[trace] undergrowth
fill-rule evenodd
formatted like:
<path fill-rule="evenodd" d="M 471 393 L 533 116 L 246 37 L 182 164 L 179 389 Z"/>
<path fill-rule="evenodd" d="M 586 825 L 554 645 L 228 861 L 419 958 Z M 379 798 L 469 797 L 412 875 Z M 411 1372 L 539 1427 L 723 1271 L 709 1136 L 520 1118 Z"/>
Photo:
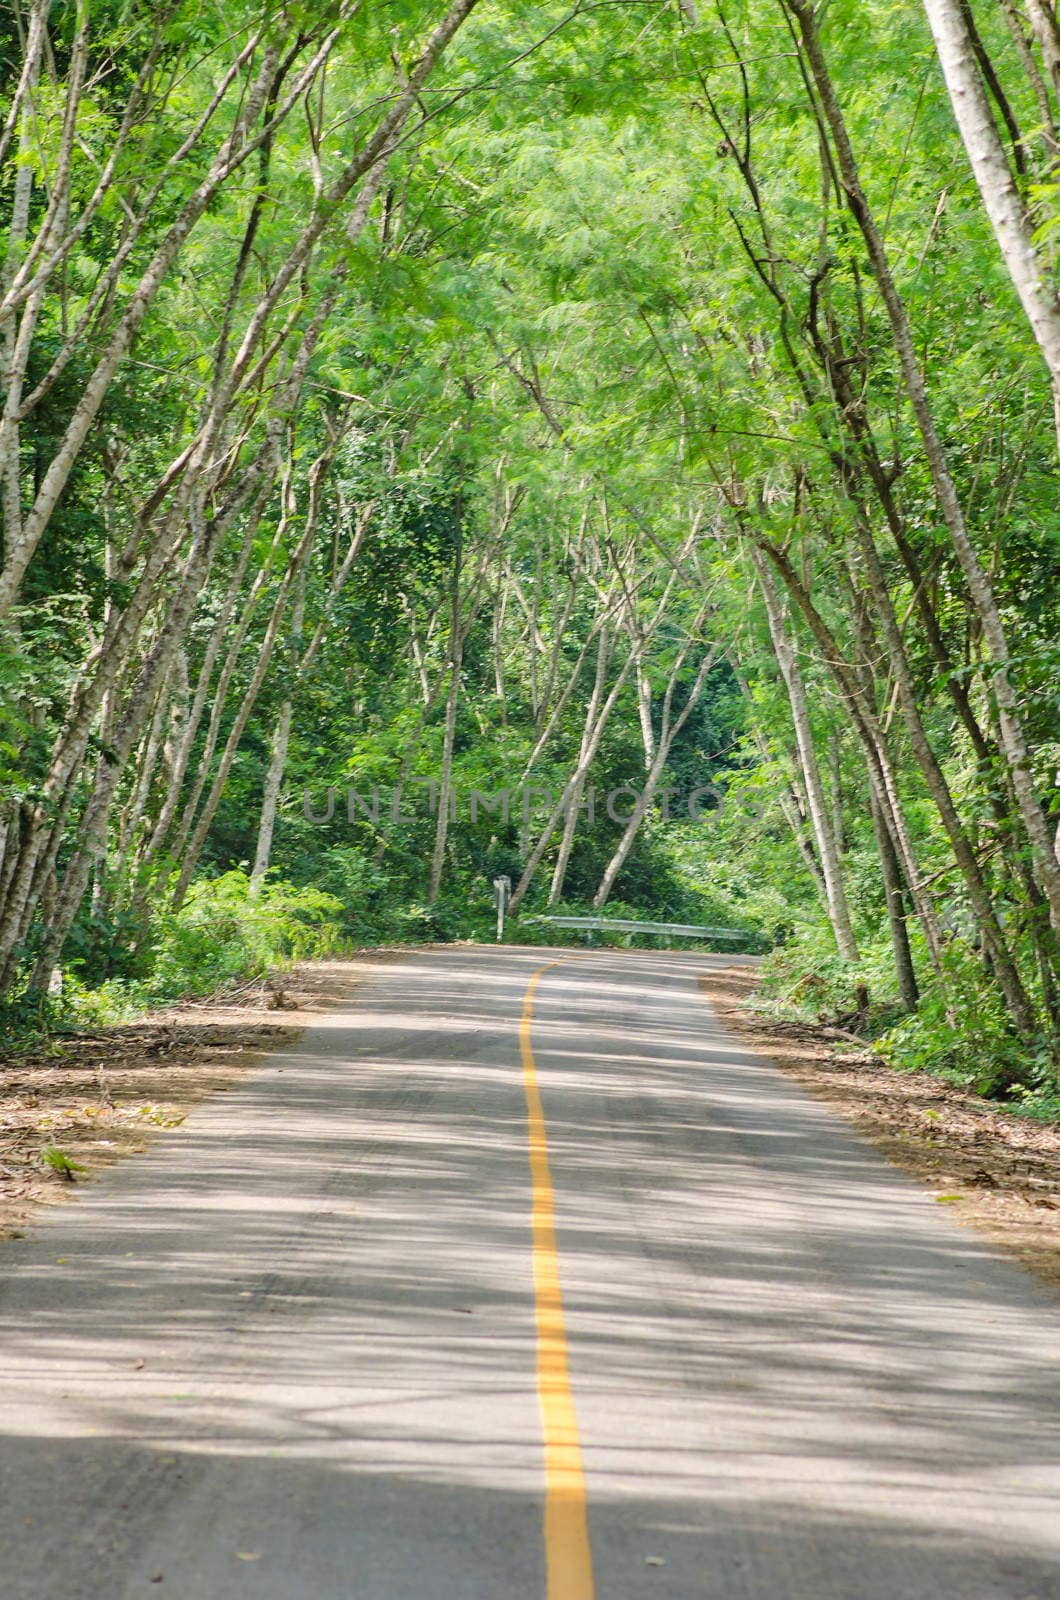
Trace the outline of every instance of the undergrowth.
<path fill-rule="evenodd" d="M 341 948 L 340 899 L 320 889 L 268 879 L 253 888 L 246 872 L 240 868 L 193 884 L 181 908 L 156 912 L 124 965 L 141 971 L 107 976 L 80 962 L 66 972 L 60 994 L 25 991 L 0 1006 L 0 1045 L 8 1049 L 52 1034 L 126 1022 L 153 1006 L 208 995 L 304 959 L 329 955 Z M 115 950 L 110 957 L 120 968 L 122 952 Z"/>
<path fill-rule="evenodd" d="M 864 945 L 859 962 L 842 961 L 828 933 L 822 928 L 772 952 L 762 965 L 760 996 L 766 1009 L 781 1018 L 839 1025 L 872 1045 L 875 1056 L 898 1071 L 923 1071 L 1005 1105 L 1008 1109 L 1046 1120 L 1060 1120 L 1060 1090 L 1056 1062 L 1045 1040 L 1030 1048 L 1013 1033 L 1000 997 L 975 950 L 956 938 L 943 947 L 944 984 L 925 984 L 916 1011 L 905 1010 L 898 996 L 889 943 L 883 940 Z M 919 969 L 924 967 L 924 950 L 913 948 Z"/>

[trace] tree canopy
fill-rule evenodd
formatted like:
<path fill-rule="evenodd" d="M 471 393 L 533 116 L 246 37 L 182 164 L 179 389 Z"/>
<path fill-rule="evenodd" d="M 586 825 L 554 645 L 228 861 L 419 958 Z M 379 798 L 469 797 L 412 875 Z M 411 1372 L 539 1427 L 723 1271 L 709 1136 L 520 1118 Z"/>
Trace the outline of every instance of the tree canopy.
<path fill-rule="evenodd" d="M 736 929 L 742 948 L 767 951 L 777 992 L 880 1031 L 898 1060 L 932 1065 L 1035 1107 L 1055 1104 L 1060 1024 L 1057 446 L 1060 427 L 1060 25 L 1050 0 L 566 0 L 288 4 L 33 0 L 8 8 L 0 37 L 2 116 L 0 717 L 0 985 L 9 1008 L 109 986 L 147 995 L 218 980 L 279 945 L 490 936 L 492 879 L 510 877 L 519 938 L 546 938 L 541 912 L 610 908 Z"/>

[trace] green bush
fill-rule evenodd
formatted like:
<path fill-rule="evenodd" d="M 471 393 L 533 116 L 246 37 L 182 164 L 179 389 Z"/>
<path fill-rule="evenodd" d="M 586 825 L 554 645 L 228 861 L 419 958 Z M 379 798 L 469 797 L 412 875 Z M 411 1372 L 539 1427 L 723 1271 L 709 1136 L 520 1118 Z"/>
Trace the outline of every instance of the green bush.
<path fill-rule="evenodd" d="M 1017 1039 L 1007 1019 L 1000 993 L 985 971 L 976 953 L 961 941 L 953 940 L 943 950 L 945 986 L 933 986 L 924 993 L 916 1012 L 896 1023 L 876 1044 L 880 1055 L 901 1070 L 925 1070 L 988 1097 L 1018 1101 L 1057 1090 L 1047 1053 L 1037 1056 Z"/>
<path fill-rule="evenodd" d="M 828 928 L 806 928 L 795 942 L 773 952 L 761 966 L 761 993 L 779 1015 L 852 1023 L 873 1045 L 875 1052 L 898 1071 L 925 1071 L 982 1095 L 1004 1101 L 1026 1113 L 1054 1120 L 1060 1113 L 1060 1098 L 1052 1062 L 1045 1044 L 1038 1053 L 1019 1042 L 1006 1018 L 1002 1000 L 975 950 L 960 939 L 951 939 L 943 950 L 944 986 L 929 980 L 930 970 L 919 941 L 914 937 L 914 959 L 923 979 L 921 999 L 915 1011 L 907 1013 L 898 1001 L 890 940 L 863 941 L 860 961 L 847 963 L 838 956 Z M 869 992 L 868 1012 L 859 1010 L 859 985 Z"/>
<path fill-rule="evenodd" d="M 889 938 L 871 940 L 862 936 L 860 959 L 854 963 L 839 956 L 831 929 L 822 922 L 802 926 L 796 939 L 771 952 L 761 968 L 762 989 L 781 1012 L 789 1011 L 798 1017 L 836 1019 L 860 1011 L 865 990 L 870 1004 L 862 1025 L 868 1035 L 879 1031 L 893 1022 L 900 1009 L 895 969 Z"/>
<path fill-rule="evenodd" d="M 130 1020 L 149 1006 L 191 996 L 206 995 L 242 979 L 257 977 L 293 961 L 330 954 L 342 946 L 341 900 L 317 887 L 301 887 L 276 879 L 267 879 L 253 890 L 247 873 L 240 869 L 194 883 L 181 909 L 155 914 L 139 962 L 143 977 L 113 977 L 93 984 L 95 961 L 86 976 L 79 964 L 66 971 L 61 996 L 28 991 L 0 1005 L 0 1046 L 18 1049 L 50 1036 L 86 1026 L 109 1026 Z"/>
<path fill-rule="evenodd" d="M 343 909 L 337 897 L 315 887 L 297 887 L 280 880 L 267 879 L 253 891 L 248 874 L 239 869 L 194 884 L 180 910 L 163 914 L 156 926 L 152 974 L 142 987 L 146 998 L 164 1000 L 186 995 L 208 993 L 236 979 L 257 976 L 285 962 L 332 953 L 339 945 L 338 917 Z"/>
<path fill-rule="evenodd" d="M 59 1030 L 69 1023 L 70 1009 L 65 997 L 54 996 L 36 991 L 12 995 L 0 1004 L 0 1048 L 6 1051 L 16 1049 Z"/>
<path fill-rule="evenodd" d="M 314 864 L 312 874 L 312 888 L 334 897 L 339 907 L 339 920 L 344 939 L 355 945 L 365 945 L 387 937 L 390 912 L 388 904 L 389 875 L 383 867 L 376 864 L 366 850 L 354 845 L 336 845 L 323 852 Z"/>

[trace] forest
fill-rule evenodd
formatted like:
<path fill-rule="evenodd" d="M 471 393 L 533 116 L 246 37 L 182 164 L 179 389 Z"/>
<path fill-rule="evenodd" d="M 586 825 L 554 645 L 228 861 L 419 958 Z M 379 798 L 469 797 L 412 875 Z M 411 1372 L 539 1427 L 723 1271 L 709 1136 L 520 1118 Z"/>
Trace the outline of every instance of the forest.
<path fill-rule="evenodd" d="M 0 420 L 0 1032 L 67 1026 L 221 986 L 281 959 L 402 942 L 493 939 L 493 880 L 512 880 L 510 939 L 554 943 L 545 914 L 596 912 L 730 928 L 778 1005 L 846 1021 L 897 1066 L 925 1067 L 1042 1117 L 1060 1110 L 1060 776 L 1057 458 L 1060 422 L 1060 25 L 1052 0 L 190 0 L 14 0 L 1 25 Z"/>

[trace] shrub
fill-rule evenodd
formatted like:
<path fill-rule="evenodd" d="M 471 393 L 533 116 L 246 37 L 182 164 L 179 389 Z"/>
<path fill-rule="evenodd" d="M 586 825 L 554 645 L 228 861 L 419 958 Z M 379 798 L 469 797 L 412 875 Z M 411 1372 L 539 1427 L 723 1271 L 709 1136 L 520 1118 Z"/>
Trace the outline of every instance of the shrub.
<path fill-rule="evenodd" d="M 1018 1100 L 1055 1086 L 1047 1053 L 1037 1056 L 1016 1037 L 1006 1016 L 1000 992 L 990 980 L 974 950 L 954 939 L 944 949 L 945 987 L 933 986 L 922 997 L 916 1012 L 902 1019 L 877 1042 L 879 1053 L 900 1070 L 927 1070 L 988 1097 Z"/>
<path fill-rule="evenodd" d="M 162 915 L 157 922 L 152 973 L 144 987 L 150 999 L 171 999 L 182 995 L 207 993 L 239 978 L 256 976 L 288 961 L 329 954 L 336 949 L 340 938 L 336 920 L 343 907 L 336 897 L 314 887 L 297 887 L 280 880 L 267 879 L 253 890 L 248 875 L 239 869 L 194 884 L 180 910 Z"/>

